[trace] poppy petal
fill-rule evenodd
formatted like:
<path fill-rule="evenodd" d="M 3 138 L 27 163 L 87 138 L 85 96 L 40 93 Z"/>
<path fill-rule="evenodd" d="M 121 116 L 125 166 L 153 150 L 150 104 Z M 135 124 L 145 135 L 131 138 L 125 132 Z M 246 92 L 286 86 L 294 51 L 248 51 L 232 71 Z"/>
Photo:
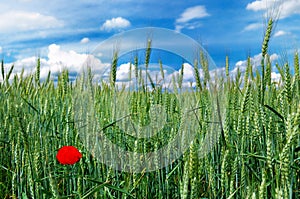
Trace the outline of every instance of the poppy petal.
<path fill-rule="evenodd" d="M 62 146 L 58 151 L 56 157 L 59 163 L 65 165 L 72 165 L 78 162 L 82 157 L 82 155 L 76 147 L 72 146 Z"/>

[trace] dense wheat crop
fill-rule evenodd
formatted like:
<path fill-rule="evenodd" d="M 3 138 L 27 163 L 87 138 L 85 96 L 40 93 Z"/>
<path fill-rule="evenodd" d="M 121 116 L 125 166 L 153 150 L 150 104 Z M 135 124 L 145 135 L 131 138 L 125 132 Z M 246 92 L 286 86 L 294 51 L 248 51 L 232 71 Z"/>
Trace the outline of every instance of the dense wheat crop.
<path fill-rule="evenodd" d="M 153 88 L 149 91 L 143 81 L 137 81 L 139 89 L 131 91 L 115 88 L 115 77 L 117 54 L 113 58 L 110 83 L 93 84 L 93 74 L 88 70 L 84 77 L 78 79 L 74 82 L 69 81 L 68 71 L 63 71 L 56 82 L 49 77 L 45 80 L 40 82 L 40 61 L 37 62 L 36 72 L 28 76 L 18 75 L 11 77 L 13 67 L 6 72 L 2 61 L 2 79 L 0 86 L 0 198 L 171 198 L 300 198 L 300 94 L 299 57 L 295 52 L 294 62 L 277 65 L 281 78 L 280 82 L 271 82 L 271 63 L 266 48 L 269 42 L 263 43 L 263 71 L 253 71 L 250 59 L 245 73 L 238 72 L 235 77 L 230 77 L 228 71 L 228 56 L 226 60 L 226 73 L 215 81 L 216 89 L 213 93 L 222 93 L 225 97 L 221 103 L 225 111 L 222 116 L 221 135 L 217 144 L 203 157 L 199 157 L 197 152 L 208 130 L 208 124 L 215 121 L 208 121 L 207 116 L 211 111 L 211 104 L 215 96 L 209 93 L 206 85 L 210 78 L 208 72 L 204 75 L 204 79 L 199 78 L 199 68 L 195 69 L 196 88 L 179 94 L 184 96 L 184 103 L 178 97 L 182 81 L 182 74 L 174 78 L 172 83 L 174 92 L 165 90 L 149 76 L 148 80 Z M 199 125 L 194 130 L 198 132 L 186 152 L 171 164 L 151 172 L 134 173 L 118 171 L 98 161 L 86 144 L 84 144 L 79 132 L 84 128 L 86 133 L 95 133 L 100 128 L 110 140 L 127 150 L 134 151 L 155 151 L 170 141 L 176 131 L 181 128 L 181 121 L 185 119 L 182 110 L 183 103 L 197 115 Z M 149 114 L 160 114 L 151 112 L 151 106 L 160 105 L 167 114 L 167 124 L 160 130 L 160 134 L 149 139 L 141 139 L 137 142 L 135 138 L 121 131 L 116 123 L 124 115 L 116 116 L 112 108 L 116 102 L 120 103 L 126 100 L 130 101 L 129 107 L 132 120 L 143 125 L 149 123 Z M 98 123 L 91 125 L 78 125 L 84 116 L 84 110 L 80 114 L 74 112 L 75 107 L 74 94 L 88 90 L 93 102 L 94 113 Z M 60 165 L 55 156 L 58 149 L 66 144 L 78 147 L 84 157 L 75 165 Z M 133 63 L 132 76 L 139 78 L 140 73 Z M 206 66 L 199 59 L 194 65 Z M 147 57 L 151 54 L 149 44 Z M 152 164 L 160 164 L 159 159 Z M 204 68 L 204 72 L 210 69 Z"/>

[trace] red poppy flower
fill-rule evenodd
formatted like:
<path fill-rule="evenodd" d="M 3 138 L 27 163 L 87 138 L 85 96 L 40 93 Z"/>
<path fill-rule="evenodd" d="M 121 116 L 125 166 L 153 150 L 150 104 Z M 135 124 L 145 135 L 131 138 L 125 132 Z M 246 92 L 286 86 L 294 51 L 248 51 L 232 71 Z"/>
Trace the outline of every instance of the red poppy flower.
<path fill-rule="evenodd" d="M 72 165 L 79 161 L 82 156 L 82 155 L 76 147 L 72 146 L 62 146 L 58 151 L 56 157 L 60 164 L 67 165 Z"/>

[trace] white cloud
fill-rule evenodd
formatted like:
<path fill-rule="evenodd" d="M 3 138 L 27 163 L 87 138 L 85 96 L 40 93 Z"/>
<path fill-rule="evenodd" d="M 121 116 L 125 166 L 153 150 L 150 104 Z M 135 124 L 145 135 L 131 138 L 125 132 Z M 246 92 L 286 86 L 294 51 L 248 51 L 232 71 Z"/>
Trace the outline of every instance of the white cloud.
<path fill-rule="evenodd" d="M 130 67 L 130 62 L 123 64 L 121 64 L 117 69 L 117 81 L 128 81 L 129 77 Z M 158 64 L 153 63 L 148 65 L 148 72 L 151 78 L 155 81 L 156 78 L 161 79 L 162 79 Z M 145 66 L 143 65 L 139 65 L 139 70 L 142 69 L 142 74 L 145 78 L 146 77 L 145 68 Z M 166 79 L 170 79 L 167 77 L 171 74 L 169 71 L 165 70 L 166 66 L 163 65 L 165 75 Z M 134 65 L 132 65 L 132 78 L 136 78 L 134 76 Z"/>
<path fill-rule="evenodd" d="M 257 0 L 255 1 L 247 4 L 247 5 L 246 9 L 256 11 L 265 10 L 274 5 L 275 1 L 261 0 Z"/>
<path fill-rule="evenodd" d="M 40 58 L 41 66 L 41 71 L 40 73 L 41 79 L 45 79 L 47 76 L 49 71 L 51 71 L 51 74 L 54 75 L 61 72 L 63 69 L 67 69 L 70 73 L 70 77 L 77 74 L 81 72 L 83 68 L 87 65 L 91 66 L 93 70 L 96 74 L 101 76 L 104 68 L 110 65 L 107 63 L 103 63 L 98 59 L 92 55 L 85 54 L 81 54 L 74 51 L 73 50 L 67 51 L 62 50 L 60 46 L 55 44 L 48 45 L 48 54 L 46 58 Z M 35 71 L 37 61 L 37 57 L 33 56 L 18 60 L 13 63 L 4 64 L 6 68 L 10 68 L 11 65 L 14 64 L 14 69 L 13 74 L 20 74 L 22 68 L 26 68 L 23 75 L 27 75 Z"/>
<path fill-rule="evenodd" d="M 0 55 L 3 51 L 3 49 L 0 45 Z"/>
<path fill-rule="evenodd" d="M 131 25 L 130 21 L 127 20 L 127 19 L 120 17 L 116 17 L 118 18 L 113 18 L 109 20 L 106 20 L 104 24 L 102 25 L 100 29 L 103 30 L 109 31 L 115 29 L 123 29 L 129 27 Z"/>
<path fill-rule="evenodd" d="M 117 80 L 122 81 L 128 80 L 129 76 L 130 68 L 130 63 L 125 63 L 127 64 L 122 64 L 118 67 L 116 75 Z"/>
<path fill-rule="evenodd" d="M 194 67 L 191 65 L 187 63 L 184 63 L 183 78 L 183 82 L 193 82 L 195 81 L 194 72 Z M 199 70 L 200 78 L 204 77 L 203 76 L 203 70 L 200 68 Z M 179 71 L 180 74 L 181 70 L 181 68 Z"/>
<path fill-rule="evenodd" d="M 248 63 L 247 60 L 240 60 L 242 61 L 238 61 L 235 65 L 234 69 L 231 70 L 232 75 L 233 74 L 236 74 L 238 69 L 242 72 L 245 72 Z M 251 63 L 254 70 L 252 71 L 255 71 L 255 67 L 256 68 L 261 65 L 262 54 L 260 53 L 261 54 L 254 55 L 254 56 L 250 58 Z"/>
<path fill-rule="evenodd" d="M 194 66 L 188 63 L 183 63 L 184 66 L 182 84 L 182 88 L 186 88 L 187 89 L 191 87 L 191 86 L 194 87 L 196 86 L 196 84 L 194 72 Z M 165 82 L 164 87 L 168 87 L 171 81 L 172 81 L 172 77 L 178 78 L 180 73 L 181 73 L 181 69 L 177 70 L 179 71 L 175 71 L 171 73 L 168 73 L 168 75 L 165 75 Z M 203 68 L 199 68 L 199 74 L 201 79 L 204 77 L 204 73 L 202 69 Z M 215 71 L 213 70 L 212 69 L 211 74 Z"/>
<path fill-rule="evenodd" d="M 90 39 L 86 37 L 82 39 L 81 39 L 80 43 L 82 44 L 86 44 L 86 43 L 90 42 Z"/>
<path fill-rule="evenodd" d="M 235 66 L 230 72 L 231 75 L 233 76 L 237 74 L 238 68 L 242 73 L 246 71 L 247 65 L 247 60 L 241 60 L 243 61 L 238 61 L 235 65 Z M 255 74 L 255 70 L 261 65 L 262 53 L 255 55 L 252 57 L 250 59 L 252 66 L 253 71 Z M 273 62 L 279 59 L 279 54 L 278 56 L 275 52 L 274 54 L 270 55 L 270 59 L 271 63 L 275 63 Z M 278 81 L 280 76 L 281 75 L 274 72 L 272 72 L 271 77 L 273 81 Z"/>
<path fill-rule="evenodd" d="M 21 72 L 23 68 L 25 69 L 26 67 L 26 70 L 24 70 L 24 74 L 22 75 L 28 75 L 33 72 L 36 66 L 37 61 L 37 57 L 29 57 L 22 59 L 15 61 L 17 62 L 11 63 L 6 63 L 4 64 L 5 68 L 5 71 L 8 71 L 11 67 L 13 64 L 14 66 L 13 72 L 10 78 L 12 79 L 14 75 L 20 75 Z M 47 61 L 45 59 L 41 59 L 41 65 L 45 65 Z M 41 77 L 43 72 L 41 67 Z M 46 78 L 46 75 L 45 76 Z"/>
<path fill-rule="evenodd" d="M 108 63 L 102 63 L 99 59 L 92 55 L 88 54 L 81 54 L 76 52 L 72 50 L 68 51 L 61 50 L 60 46 L 55 44 L 53 44 L 48 47 L 49 50 L 47 64 L 50 70 L 55 72 L 59 72 L 63 69 L 68 69 L 70 73 L 77 73 L 81 72 L 82 68 L 86 66 L 87 66 L 91 67 L 94 72 L 98 74 L 94 74 L 96 75 L 101 75 L 102 74 L 104 69 L 110 64 Z"/>
<path fill-rule="evenodd" d="M 10 12 L 5 12 L 0 14 L 0 26 L 1 32 L 8 32 L 25 31 L 32 30 L 47 29 L 51 28 L 62 27 L 63 26 L 63 22 L 59 20 L 52 16 L 49 16 L 45 15 L 35 12 L 13 11 L 8 11 Z"/>
<path fill-rule="evenodd" d="M 274 37 L 277 37 L 289 34 L 289 33 L 282 30 L 277 31 L 274 35 Z"/>
<path fill-rule="evenodd" d="M 300 14 L 300 1 L 298 0 L 257 0 L 248 4 L 246 8 L 247 10 L 260 11 L 266 11 L 266 12 L 274 10 L 278 10 L 280 13 L 280 18 L 285 18 L 295 14 Z"/>
<path fill-rule="evenodd" d="M 202 18 L 209 16 L 209 15 L 206 10 L 205 6 L 202 6 L 201 5 L 192 7 L 186 9 L 176 21 L 178 23 L 184 23 L 189 21 L 193 19 L 197 19 Z"/>
<path fill-rule="evenodd" d="M 197 28 L 201 26 L 201 23 L 197 22 L 190 22 L 196 19 L 200 19 L 211 15 L 206 11 L 206 7 L 201 5 L 199 5 L 197 6 L 191 7 L 186 9 L 180 16 L 176 21 L 175 30 L 179 32 L 184 28 L 193 29 Z"/>
<path fill-rule="evenodd" d="M 262 27 L 262 24 L 260 23 L 253 23 L 248 25 L 244 28 L 243 32 L 244 31 L 249 31 L 256 30 Z"/>
<path fill-rule="evenodd" d="M 52 75 L 54 75 L 60 72 L 64 69 L 68 70 L 70 74 L 70 78 L 75 78 L 75 76 L 81 72 L 82 68 L 87 65 L 91 66 L 93 70 L 95 79 L 103 78 L 105 74 L 109 74 L 109 69 L 110 63 L 104 63 L 100 60 L 92 55 L 78 53 L 72 50 L 68 51 L 62 50 L 60 46 L 52 43 L 48 48 L 48 56 L 40 59 L 41 63 L 41 79 L 45 79 L 50 71 Z M 165 81 L 161 82 L 162 78 L 157 64 L 150 64 L 148 72 L 155 83 L 159 83 L 166 87 L 170 86 L 170 82 L 172 81 L 172 77 L 178 77 L 181 71 L 181 69 L 177 71 L 173 69 L 171 70 L 166 67 L 168 66 L 163 66 L 165 75 Z M 14 65 L 15 66 L 12 77 L 15 74 L 20 74 L 22 68 L 26 68 L 24 75 L 27 75 L 35 71 L 37 57 L 30 57 L 22 59 L 15 62 Z M 125 63 L 117 67 L 117 83 L 120 87 L 123 83 L 127 87 L 129 86 L 128 81 L 130 69 L 130 63 Z M 192 65 L 184 63 L 183 81 L 182 88 L 188 88 L 195 85 L 194 69 Z M 235 76 L 238 67 L 242 73 L 245 71 L 247 64 L 247 60 L 237 61 L 234 69 L 230 71 L 230 75 Z M 261 53 L 251 57 L 251 62 L 253 66 L 253 72 L 259 66 L 262 58 Z M 210 71 L 211 77 L 213 81 L 215 74 L 224 74 L 224 68 L 217 68 Z M 272 81 L 280 82 L 280 75 L 272 71 Z M 278 60 L 279 56 L 275 54 L 270 55 L 271 62 Z M 199 67 L 199 72 L 201 80 L 204 77 L 203 70 Z M 13 63 L 9 63 L 5 65 L 7 71 Z M 134 85 L 135 80 L 131 80 L 131 85 Z M 144 69 L 142 72 L 144 77 L 146 77 Z M 132 78 L 134 78 L 134 73 L 132 73 Z"/>
<path fill-rule="evenodd" d="M 48 47 L 49 51 L 48 56 L 49 60 L 48 62 L 50 66 L 68 67 L 66 68 L 75 67 L 81 67 L 87 58 L 87 55 L 85 54 L 79 54 L 74 51 L 64 51 L 60 49 L 60 46 L 55 44 L 52 44 Z"/>
<path fill-rule="evenodd" d="M 262 56 L 261 52 L 260 54 L 254 55 L 254 56 L 250 58 L 251 63 L 253 67 L 253 69 L 254 69 L 261 65 Z M 239 68 L 241 72 L 245 71 L 245 70 L 247 66 L 247 60 L 242 60 L 244 61 L 239 61 L 235 64 L 235 68 L 231 71 L 234 73 L 237 72 L 237 68 Z M 270 60 L 271 62 L 275 61 L 279 59 L 279 56 L 275 53 L 271 55 L 270 56 Z"/>
<path fill-rule="evenodd" d="M 169 66 L 163 65 L 164 77 L 164 81 L 162 81 L 163 79 L 160 70 L 159 65 L 155 63 L 148 65 L 148 72 L 154 83 L 162 85 L 163 87 L 167 87 L 172 86 L 171 82 L 173 77 L 177 78 L 181 71 L 181 69 L 179 70 L 175 70 Z M 131 76 L 132 78 L 129 82 L 130 63 L 125 63 L 118 66 L 116 74 L 116 84 L 120 87 L 124 85 L 127 89 L 130 86 L 135 85 L 136 81 L 134 73 L 134 67 L 132 64 L 132 72 Z M 195 86 L 194 70 L 193 66 L 187 63 L 184 63 L 184 69 L 182 85 L 183 88 L 189 88 L 191 84 Z M 142 69 L 142 75 L 145 81 L 146 77 L 148 80 L 148 84 L 150 83 L 145 71 L 145 67 L 144 65 L 140 65 L 138 70 Z M 199 68 L 200 78 L 203 78 L 203 70 Z M 110 71 L 107 71 L 108 75 Z"/>
<path fill-rule="evenodd" d="M 271 78 L 272 82 L 275 82 L 280 83 L 281 79 L 281 75 L 278 73 L 272 72 L 271 74 Z"/>

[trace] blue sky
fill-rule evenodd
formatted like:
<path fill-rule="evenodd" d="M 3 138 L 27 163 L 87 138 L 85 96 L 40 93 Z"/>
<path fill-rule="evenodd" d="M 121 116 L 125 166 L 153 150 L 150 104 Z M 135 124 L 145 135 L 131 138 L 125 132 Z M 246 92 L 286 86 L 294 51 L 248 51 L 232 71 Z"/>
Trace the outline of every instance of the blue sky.
<path fill-rule="evenodd" d="M 293 53 L 299 46 L 300 26 L 296 25 L 300 23 L 300 0 L 240 0 L 236 1 L 228 0 L 176 0 L 172 1 L 166 0 L 139 1 L 133 0 L 76 0 L 70 1 L 54 0 L 50 1 L 38 0 L 11 0 L 0 2 L 1 11 L 0 16 L 0 54 L 7 64 L 15 63 L 17 73 L 23 67 L 29 71 L 33 71 L 36 57 L 41 56 L 44 69 L 43 74 L 48 70 L 56 70 L 63 65 L 70 68 L 79 67 L 78 63 L 86 58 L 84 54 L 92 52 L 99 43 L 115 34 L 129 30 L 151 26 L 171 29 L 186 35 L 201 43 L 212 57 L 218 67 L 224 66 L 225 56 L 229 55 L 231 68 L 233 72 L 238 66 L 242 68 L 248 55 L 252 56 L 253 62 L 258 61 L 263 37 L 265 14 L 280 10 L 279 19 L 271 40 L 269 53 L 273 56 L 274 62 L 284 59 Z"/>

